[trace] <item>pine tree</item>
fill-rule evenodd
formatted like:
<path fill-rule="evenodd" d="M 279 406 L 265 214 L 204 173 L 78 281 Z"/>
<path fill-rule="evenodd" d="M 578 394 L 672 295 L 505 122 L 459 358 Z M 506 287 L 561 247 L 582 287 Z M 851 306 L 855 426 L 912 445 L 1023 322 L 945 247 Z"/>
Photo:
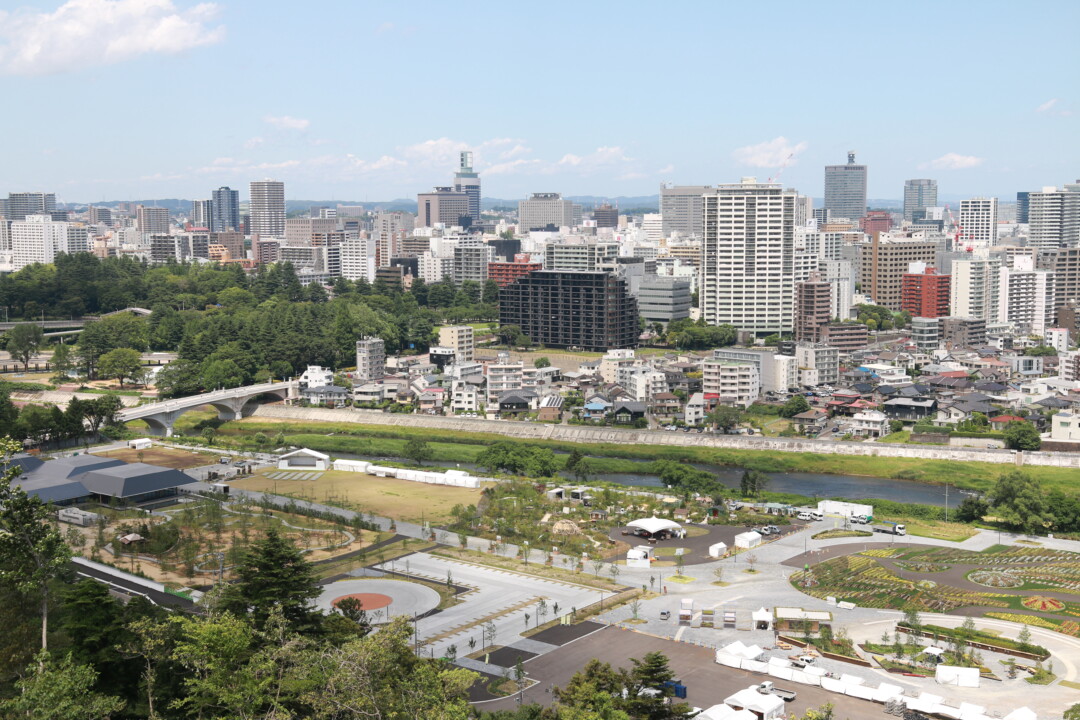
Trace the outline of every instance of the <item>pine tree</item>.
<path fill-rule="evenodd" d="M 226 607 L 240 614 L 251 612 L 257 624 L 261 626 L 275 606 L 280 607 L 284 619 L 296 629 L 310 625 L 314 619 L 309 605 L 321 592 L 312 568 L 292 541 L 281 536 L 276 528 L 270 528 L 265 537 L 257 542 L 244 556 L 237 570 L 238 581 L 227 589 Z"/>

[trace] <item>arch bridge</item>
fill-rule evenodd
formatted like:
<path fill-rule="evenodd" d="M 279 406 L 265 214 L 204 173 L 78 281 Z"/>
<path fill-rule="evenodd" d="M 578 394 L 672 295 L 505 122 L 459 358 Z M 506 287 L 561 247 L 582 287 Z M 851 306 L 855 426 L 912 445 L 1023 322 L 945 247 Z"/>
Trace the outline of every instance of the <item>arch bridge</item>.
<path fill-rule="evenodd" d="M 148 424 L 150 434 L 168 437 L 172 435 L 175 421 L 186 412 L 208 404 L 218 411 L 219 418 L 225 421 L 239 419 L 249 414 L 259 398 L 269 396 L 282 400 L 296 397 L 298 384 L 296 379 L 284 382 L 259 384 L 209 392 L 198 395 L 146 404 L 121 410 L 116 414 L 119 422 L 142 420 Z"/>

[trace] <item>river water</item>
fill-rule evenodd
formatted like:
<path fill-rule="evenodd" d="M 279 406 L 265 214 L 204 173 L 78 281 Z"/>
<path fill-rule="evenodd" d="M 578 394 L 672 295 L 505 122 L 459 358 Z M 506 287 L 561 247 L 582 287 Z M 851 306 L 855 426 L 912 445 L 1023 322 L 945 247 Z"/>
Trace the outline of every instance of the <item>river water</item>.
<path fill-rule="evenodd" d="M 768 490 L 822 498 L 840 497 L 851 499 L 876 498 L 906 503 L 945 506 L 946 488 L 942 486 L 897 479 L 829 474 L 792 472 L 788 473 L 766 473 L 769 478 Z M 648 460 L 633 460 L 642 465 L 642 473 L 605 473 L 589 476 L 593 479 L 631 486 L 650 487 L 664 487 L 658 476 L 645 472 Z M 691 463 L 693 467 L 714 474 L 718 481 L 729 488 L 739 488 L 742 468 Z M 335 453 L 335 457 L 371 461 L 390 460 L 400 462 L 402 458 L 376 458 L 345 453 Z M 948 494 L 948 506 L 955 509 L 965 497 L 958 489 L 950 488 Z M 481 476 L 486 471 L 473 463 L 454 463 L 459 468 Z M 563 473 L 564 478 L 572 479 L 571 475 Z"/>

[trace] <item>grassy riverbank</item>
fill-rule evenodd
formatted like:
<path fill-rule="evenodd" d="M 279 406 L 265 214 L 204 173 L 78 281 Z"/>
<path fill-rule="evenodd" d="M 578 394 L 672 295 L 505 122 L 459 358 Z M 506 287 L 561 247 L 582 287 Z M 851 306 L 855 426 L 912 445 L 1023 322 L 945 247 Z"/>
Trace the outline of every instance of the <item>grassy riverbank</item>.
<path fill-rule="evenodd" d="M 617 444 L 514 439 L 513 442 L 568 452 L 575 449 L 596 457 L 594 470 L 601 473 L 641 472 L 642 467 L 624 461 L 666 459 L 754 469 L 766 472 L 805 472 L 902 479 L 981 491 L 988 491 L 999 476 L 1011 470 L 1013 466 L 992 463 L 818 454 L 814 453 Z M 273 439 L 280 431 L 292 442 L 326 452 L 345 452 L 383 456 L 399 456 L 406 440 L 416 437 L 425 438 L 435 452 L 434 462 L 471 462 L 482 447 L 505 438 L 495 433 L 449 431 L 429 428 L 369 425 L 346 423 L 317 423 L 247 418 L 224 424 L 219 431 L 224 439 L 247 445 L 255 433 L 262 432 Z M 1046 489 L 1058 489 L 1076 494 L 1075 469 L 1029 466 L 1023 470 L 1041 481 Z"/>

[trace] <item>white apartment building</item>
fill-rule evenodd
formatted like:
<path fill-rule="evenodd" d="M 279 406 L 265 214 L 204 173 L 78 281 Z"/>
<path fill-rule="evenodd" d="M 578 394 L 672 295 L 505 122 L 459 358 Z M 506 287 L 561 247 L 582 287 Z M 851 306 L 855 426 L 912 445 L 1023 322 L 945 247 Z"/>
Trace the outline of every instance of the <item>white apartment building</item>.
<path fill-rule="evenodd" d="M 87 252 L 89 248 L 89 237 L 86 227 L 80 223 L 56 222 L 48 215 L 28 215 L 25 220 L 13 221 L 10 225 L 10 237 L 13 271 L 35 263 L 52 263 L 58 254 L 67 253 Z"/>
<path fill-rule="evenodd" d="M 1048 328 L 1045 332 L 1044 338 L 1047 345 L 1055 349 L 1059 356 L 1070 349 L 1070 332 L 1068 328 Z"/>
<path fill-rule="evenodd" d="M 453 413 L 464 412 L 478 412 L 482 404 L 482 396 L 477 387 L 470 383 L 458 380 L 452 383 L 450 398 L 449 397 L 450 410 Z"/>
<path fill-rule="evenodd" d="M 1070 350 L 1059 355 L 1058 377 L 1064 380 L 1076 382 L 1080 380 L 1080 350 Z"/>
<path fill-rule="evenodd" d="M 1055 306 L 1056 278 L 1054 271 L 1042 270 L 1034 270 L 1033 258 L 1029 256 L 1019 256 L 1014 259 L 1013 267 L 1002 267 L 999 271 L 998 321 L 1012 323 L 1019 333 L 1042 336 L 1048 328 L 1053 326 Z"/>
<path fill-rule="evenodd" d="M 266 180 L 250 182 L 249 225 L 250 234 L 262 237 L 280 238 L 285 236 L 286 207 L 285 203 L 284 182 L 267 179 Z"/>
<path fill-rule="evenodd" d="M 370 238 L 362 236 L 346 238 L 340 245 L 341 275 L 347 279 L 353 281 L 363 279 L 374 283 L 376 267 L 373 244 Z"/>
<path fill-rule="evenodd" d="M 645 366 L 640 366 L 620 372 L 623 378 L 619 383 L 636 401 L 647 401 L 653 399 L 657 394 L 667 392 L 668 386 L 665 373 Z"/>
<path fill-rule="evenodd" d="M 818 268 L 822 279 L 830 284 L 830 313 L 833 318 L 849 319 L 853 303 L 855 273 L 851 262 L 846 260 L 822 260 Z"/>
<path fill-rule="evenodd" d="M 473 361 L 475 353 L 475 335 L 473 327 L 466 325 L 460 326 L 447 326 L 439 329 L 439 346 L 453 348 L 455 355 L 455 363 L 469 362 Z"/>
<path fill-rule="evenodd" d="M 599 374 L 602 380 L 606 383 L 615 383 L 619 382 L 619 373 L 621 368 L 628 368 L 636 364 L 635 353 L 634 349 L 611 349 L 600 360 Z"/>
<path fill-rule="evenodd" d="M 508 352 L 499 352 L 497 362 L 486 365 L 488 404 L 497 404 L 499 398 L 502 393 L 512 390 L 519 390 L 523 388 L 523 363 L 519 361 L 511 361 Z"/>
<path fill-rule="evenodd" d="M 950 294 L 950 315 L 960 317 L 970 317 L 996 323 L 998 315 L 1001 259 L 996 257 L 974 257 L 968 260 L 954 260 L 952 264 Z"/>
<path fill-rule="evenodd" d="M 864 410 L 853 415 L 851 419 L 851 430 L 853 434 L 861 436 L 874 437 L 882 437 L 889 434 L 889 423 L 885 413 L 877 410 Z"/>
<path fill-rule="evenodd" d="M 643 215 L 642 228 L 647 238 L 650 242 L 659 243 L 664 237 L 662 215 L 659 213 L 648 213 Z"/>
<path fill-rule="evenodd" d="M 489 245 L 480 238 L 462 238 L 453 252 L 453 278 L 455 283 L 460 284 L 465 281 L 469 280 L 483 283 L 488 277 L 488 264 L 495 260 L 495 248 Z"/>
<path fill-rule="evenodd" d="M 334 372 L 330 369 L 315 365 L 308 365 L 298 380 L 300 388 L 314 388 L 330 386 L 334 384 Z"/>
<path fill-rule="evenodd" d="M 454 255 L 438 255 L 432 252 L 426 252 L 418 257 L 418 274 L 428 285 L 447 279 L 453 280 L 454 268 Z"/>
<path fill-rule="evenodd" d="M 805 387 L 833 384 L 839 382 L 839 349 L 818 345 L 800 344 L 796 346 L 796 359 L 798 366 L 799 384 Z"/>
<path fill-rule="evenodd" d="M 384 341 L 377 337 L 365 337 L 356 342 L 356 384 L 376 382 L 382 380 L 385 375 L 385 364 L 386 358 Z"/>
<path fill-rule="evenodd" d="M 1053 187 L 1044 187 L 1041 191 L 1029 193 L 1029 244 L 1040 250 L 1050 250 L 1059 248 L 1080 247 L 1080 180 L 1076 183 L 1065 185 L 1064 190 Z"/>
<path fill-rule="evenodd" d="M 546 245 L 544 255 L 544 270 L 595 271 L 602 265 L 613 262 L 619 255 L 619 244 L 612 242 L 602 242 L 581 236 L 564 237 L 562 242 L 551 242 Z"/>
<path fill-rule="evenodd" d="M 961 229 L 959 239 L 962 247 L 952 248 L 956 251 L 960 251 L 966 248 L 988 248 L 996 245 L 997 239 L 998 211 L 998 199 L 980 197 L 961 201 L 960 205 L 959 222 Z"/>
<path fill-rule="evenodd" d="M 757 182 L 755 178 L 744 178 L 740 184 L 721 185 L 704 197 L 704 235 L 699 293 L 700 314 L 709 325 L 730 324 L 739 329 L 757 333 L 790 332 L 793 324 L 795 270 L 794 263 L 794 212 L 797 196 L 794 191 L 786 191 L 778 184 Z"/>
<path fill-rule="evenodd" d="M 761 394 L 760 376 L 756 364 L 735 362 L 707 358 L 703 363 L 703 392 L 707 395 L 715 392 L 720 403 L 724 405 L 739 405 L 748 408 Z"/>

